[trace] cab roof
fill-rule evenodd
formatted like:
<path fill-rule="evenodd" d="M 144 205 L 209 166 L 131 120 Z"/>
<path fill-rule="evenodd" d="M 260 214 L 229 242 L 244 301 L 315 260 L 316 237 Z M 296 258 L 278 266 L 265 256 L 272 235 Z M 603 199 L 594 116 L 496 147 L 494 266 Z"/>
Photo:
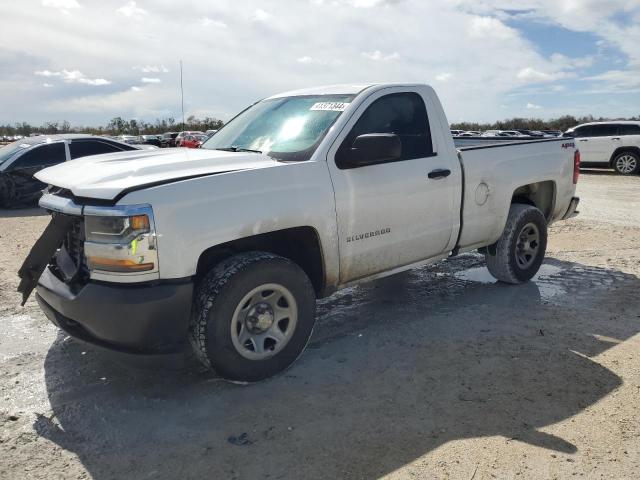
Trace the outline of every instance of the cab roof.
<path fill-rule="evenodd" d="M 392 87 L 410 87 L 425 86 L 425 84 L 415 83 L 391 83 L 387 84 L 377 83 L 355 83 L 353 84 L 341 84 L 313 87 L 285 92 L 274 95 L 267 98 L 268 99 L 296 96 L 315 95 L 337 95 L 341 94 L 356 95 L 367 89 L 376 87 L 378 89 Z"/>

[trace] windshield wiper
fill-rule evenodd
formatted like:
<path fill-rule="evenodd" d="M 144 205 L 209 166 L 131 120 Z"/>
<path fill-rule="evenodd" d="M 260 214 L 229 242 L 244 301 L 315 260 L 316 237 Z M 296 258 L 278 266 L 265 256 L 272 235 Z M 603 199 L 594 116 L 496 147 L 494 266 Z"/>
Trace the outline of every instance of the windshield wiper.
<path fill-rule="evenodd" d="M 236 152 L 245 152 L 258 153 L 262 153 L 262 151 L 258 150 L 248 149 L 235 146 L 231 146 L 229 147 L 225 147 L 215 148 L 215 150 L 227 151 Z"/>

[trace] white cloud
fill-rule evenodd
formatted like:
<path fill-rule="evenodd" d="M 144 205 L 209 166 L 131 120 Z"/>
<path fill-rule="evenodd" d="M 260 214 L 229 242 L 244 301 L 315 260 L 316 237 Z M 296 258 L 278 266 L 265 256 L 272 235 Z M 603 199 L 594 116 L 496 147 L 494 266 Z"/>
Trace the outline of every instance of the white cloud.
<path fill-rule="evenodd" d="M 70 14 L 70 10 L 75 9 L 80 7 L 80 4 L 75 0 L 42 0 L 42 5 L 46 7 L 50 7 L 55 8 L 66 14 Z"/>
<path fill-rule="evenodd" d="M 453 74 L 448 72 L 444 72 L 437 75 L 436 75 L 435 79 L 440 82 L 445 82 L 453 78 Z"/>
<path fill-rule="evenodd" d="M 61 72 L 54 72 L 47 70 L 42 70 L 40 71 L 35 71 L 34 74 L 37 75 L 46 77 L 61 76 Z"/>
<path fill-rule="evenodd" d="M 557 53 L 553 53 L 550 58 L 551 62 L 556 65 L 560 68 L 567 69 L 583 69 L 592 66 L 595 60 L 593 56 L 589 56 L 573 58 Z"/>
<path fill-rule="evenodd" d="M 43 87 L 48 88 L 52 88 L 53 86 L 53 84 L 47 83 L 46 82 L 42 84 Z"/>
<path fill-rule="evenodd" d="M 142 8 L 138 7 L 136 1 L 131 0 L 126 4 L 116 10 L 116 12 L 123 15 L 127 17 L 136 18 L 141 18 L 148 15 L 148 12 Z"/>
<path fill-rule="evenodd" d="M 520 80 L 524 82 L 531 83 L 535 83 L 550 82 L 565 78 L 566 78 L 570 75 L 565 72 L 543 72 L 535 69 L 531 67 L 526 67 L 517 72 L 516 76 Z"/>
<path fill-rule="evenodd" d="M 367 52 L 362 52 L 362 56 L 368 60 L 377 61 L 388 61 L 400 59 L 400 55 L 396 52 L 386 54 L 378 50 Z"/>
<path fill-rule="evenodd" d="M 252 17 L 254 21 L 259 22 L 267 22 L 272 19 L 272 14 L 271 14 L 260 8 L 257 8 L 253 13 Z"/>
<path fill-rule="evenodd" d="M 526 105 L 526 109 L 540 109 L 543 108 L 539 105 L 529 102 Z"/>
<path fill-rule="evenodd" d="M 586 91 L 632 91 L 640 74 L 640 8 L 634 8 L 638 0 L 375 0 L 284 0 L 266 3 L 262 0 L 217 0 L 213 2 L 185 0 L 178 5 L 170 0 L 97 2 L 82 0 L 49 0 L 47 9 L 37 0 L 28 11 L 30 28 L 24 28 L 25 8 L 23 2 L 6 2 L 3 6 L 3 35 L 21 40 L 0 47 L 0 113 L 0 121 L 45 121 L 65 117 L 73 123 L 102 124 L 111 112 L 125 117 L 165 111 L 177 118 L 181 105 L 176 91 L 178 58 L 184 60 L 185 102 L 186 111 L 209 110 L 212 115 L 227 118 L 254 101 L 277 92 L 321 84 L 352 82 L 433 82 L 451 119 L 492 120 L 521 114 L 528 100 L 539 100 L 538 90 L 545 94 L 543 113 L 554 116 L 556 109 L 569 109 L 566 113 L 622 116 L 633 109 L 636 116 L 638 102 L 631 97 L 593 96 L 587 102 L 573 103 L 576 95 Z M 571 43 L 556 42 L 555 56 L 545 53 L 548 39 L 536 38 L 528 26 L 533 21 L 582 33 L 580 49 L 592 55 L 570 57 Z M 37 97 L 44 81 L 54 85 L 45 101 Z M 141 77 L 162 79 L 151 88 L 131 89 L 144 87 Z M 74 15 L 57 15 L 56 6 L 67 6 Z M 85 87 L 112 81 L 110 88 Z M 47 67 L 50 75 L 33 76 L 34 69 L 44 73 Z M 214 22 L 229 22 L 227 29 Z M 61 65 L 69 68 L 64 77 Z"/>
<path fill-rule="evenodd" d="M 143 73 L 168 73 L 169 69 L 163 65 L 146 65 L 144 66 L 137 66 L 131 67 L 135 70 L 140 71 Z"/>
<path fill-rule="evenodd" d="M 148 77 L 144 77 L 140 79 L 142 83 L 147 83 L 151 84 L 152 83 L 154 84 L 161 83 L 161 79 L 159 78 L 151 77 L 153 78 Z"/>
<path fill-rule="evenodd" d="M 496 18 L 492 17 L 471 17 L 469 20 L 469 33 L 472 37 L 481 39 L 507 41 L 518 38 L 518 34 L 516 30 L 507 26 L 503 22 Z"/>
<path fill-rule="evenodd" d="M 606 85 L 611 88 L 621 90 L 634 90 L 640 88 L 640 72 L 617 70 L 610 70 L 598 75 L 587 77 L 583 80 L 594 81 Z"/>
<path fill-rule="evenodd" d="M 142 88 L 137 86 L 132 86 L 131 89 L 132 91 L 137 92 L 142 90 Z"/>
<path fill-rule="evenodd" d="M 323 66 L 339 66 L 343 64 L 342 60 L 336 59 L 323 59 L 309 56 L 305 55 L 306 56 L 298 57 L 296 61 L 301 64 Z"/>
<path fill-rule="evenodd" d="M 204 27 L 212 27 L 225 29 L 229 27 L 228 26 L 225 22 L 219 20 L 215 20 L 205 16 L 205 17 L 200 18 L 199 21 L 200 25 Z"/>
<path fill-rule="evenodd" d="M 78 70 L 70 70 L 64 69 L 61 71 L 57 71 L 43 70 L 34 72 L 35 75 L 47 77 L 58 77 L 67 83 L 78 83 L 96 86 L 111 85 L 111 81 L 101 78 L 97 78 L 93 79 L 89 78 L 84 74 Z"/>
<path fill-rule="evenodd" d="M 107 119 L 114 115 L 123 115 L 123 112 L 127 112 L 127 117 L 148 118 L 153 118 L 171 115 L 171 111 L 157 103 L 157 93 L 150 89 L 146 89 L 137 87 L 138 89 L 129 88 L 123 91 L 102 95 L 94 95 L 55 100 L 48 105 L 48 109 L 55 111 L 70 109 L 80 114 L 89 114 L 97 110 L 103 112 Z"/>

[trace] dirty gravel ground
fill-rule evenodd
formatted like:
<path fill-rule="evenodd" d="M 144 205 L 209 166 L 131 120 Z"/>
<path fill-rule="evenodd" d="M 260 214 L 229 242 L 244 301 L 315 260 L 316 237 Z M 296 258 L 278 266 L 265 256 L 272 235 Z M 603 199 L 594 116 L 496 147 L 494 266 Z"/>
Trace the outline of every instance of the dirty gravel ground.
<path fill-rule="evenodd" d="M 38 478 L 134 478 L 289 479 L 450 478 L 455 479 L 640 478 L 640 246 L 640 177 L 623 178 L 604 171 L 582 175 L 578 193 L 582 198 L 580 217 L 552 226 L 548 257 L 536 281 L 520 286 L 498 285 L 489 278 L 479 255 L 472 254 L 339 293 L 320 303 L 318 323 L 309 348 L 293 368 L 277 378 L 248 387 L 229 384 L 204 373 L 190 373 L 181 357 L 158 359 L 121 357 L 66 338 L 50 325 L 31 299 L 24 309 L 18 305 L 16 270 L 48 219 L 36 210 L 0 212 L 0 478 Z"/>

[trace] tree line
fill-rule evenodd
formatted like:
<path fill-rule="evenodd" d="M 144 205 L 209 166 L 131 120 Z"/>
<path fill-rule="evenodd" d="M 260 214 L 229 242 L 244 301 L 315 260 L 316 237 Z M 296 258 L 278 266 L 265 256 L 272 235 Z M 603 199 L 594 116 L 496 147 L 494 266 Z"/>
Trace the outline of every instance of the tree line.
<path fill-rule="evenodd" d="M 72 126 L 69 121 L 55 122 L 46 122 L 39 126 L 30 124 L 26 122 L 18 122 L 14 124 L 0 125 L 0 136 L 12 136 L 17 135 L 28 136 L 35 133 L 50 134 L 79 133 L 86 133 L 100 135 L 124 135 L 159 134 L 167 132 L 175 132 L 185 130 L 203 131 L 221 128 L 225 122 L 211 117 L 206 117 L 201 119 L 190 115 L 184 122 L 176 122 L 174 118 L 157 119 L 153 122 L 146 122 L 142 120 L 132 119 L 127 120 L 121 117 L 112 118 L 106 126 Z"/>
<path fill-rule="evenodd" d="M 451 129 L 470 131 L 501 130 L 526 129 L 529 130 L 559 130 L 564 132 L 568 129 L 580 124 L 598 121 L 625 120 L 640 120 L 640 116 L 634 117 L 627 119 L 612 119 L 600 117 L 596 118 L 592 115 L 577 117 L 570 115 L 566 115 L 558 118 L 547 120 L 532 118 L 515 118 L 498 121 L 493 123 L 460 122 L 451 124 Z"/>
<path fill-rule="evenodd" d="M 26 122 L 20 122 L 13 124 L 0 125 L 0 135 L 5 136 L 21 135 L 28 136 L 33 133 L 55 134 L 64 133 L 87 133 L 101 135 L 122 135 L 159 134 L 172 131 L 193 130 L 203 131 L 221 128 L 225 122 L 211 117 L 200 119 L 190 115 L 184 123 L 175 121 L 172 117 L 160 119 L 150 122 L 134 119 L 127 120 L 121 117 L 112 118 L 107 125 L 95 127 L 89 126 L 72 126 L 68 121 L 56 122 L 46 122 L 39 126 L 32 125 Z M 579 124 L 597 121 L 608 121 L 613 119 L 600 117 L 596 118 L 591 115 L 579 117 L 566 115 L 558 118 L 547 120 L 532 118 L 512 118 L 493 123 L 459 122 L 451 124 L 451 128 L 468 131 L 527 129 L 532 130 L 559 130 L 564 131 Z M 640 121 L 640 116 L 626 119 Z"/>

